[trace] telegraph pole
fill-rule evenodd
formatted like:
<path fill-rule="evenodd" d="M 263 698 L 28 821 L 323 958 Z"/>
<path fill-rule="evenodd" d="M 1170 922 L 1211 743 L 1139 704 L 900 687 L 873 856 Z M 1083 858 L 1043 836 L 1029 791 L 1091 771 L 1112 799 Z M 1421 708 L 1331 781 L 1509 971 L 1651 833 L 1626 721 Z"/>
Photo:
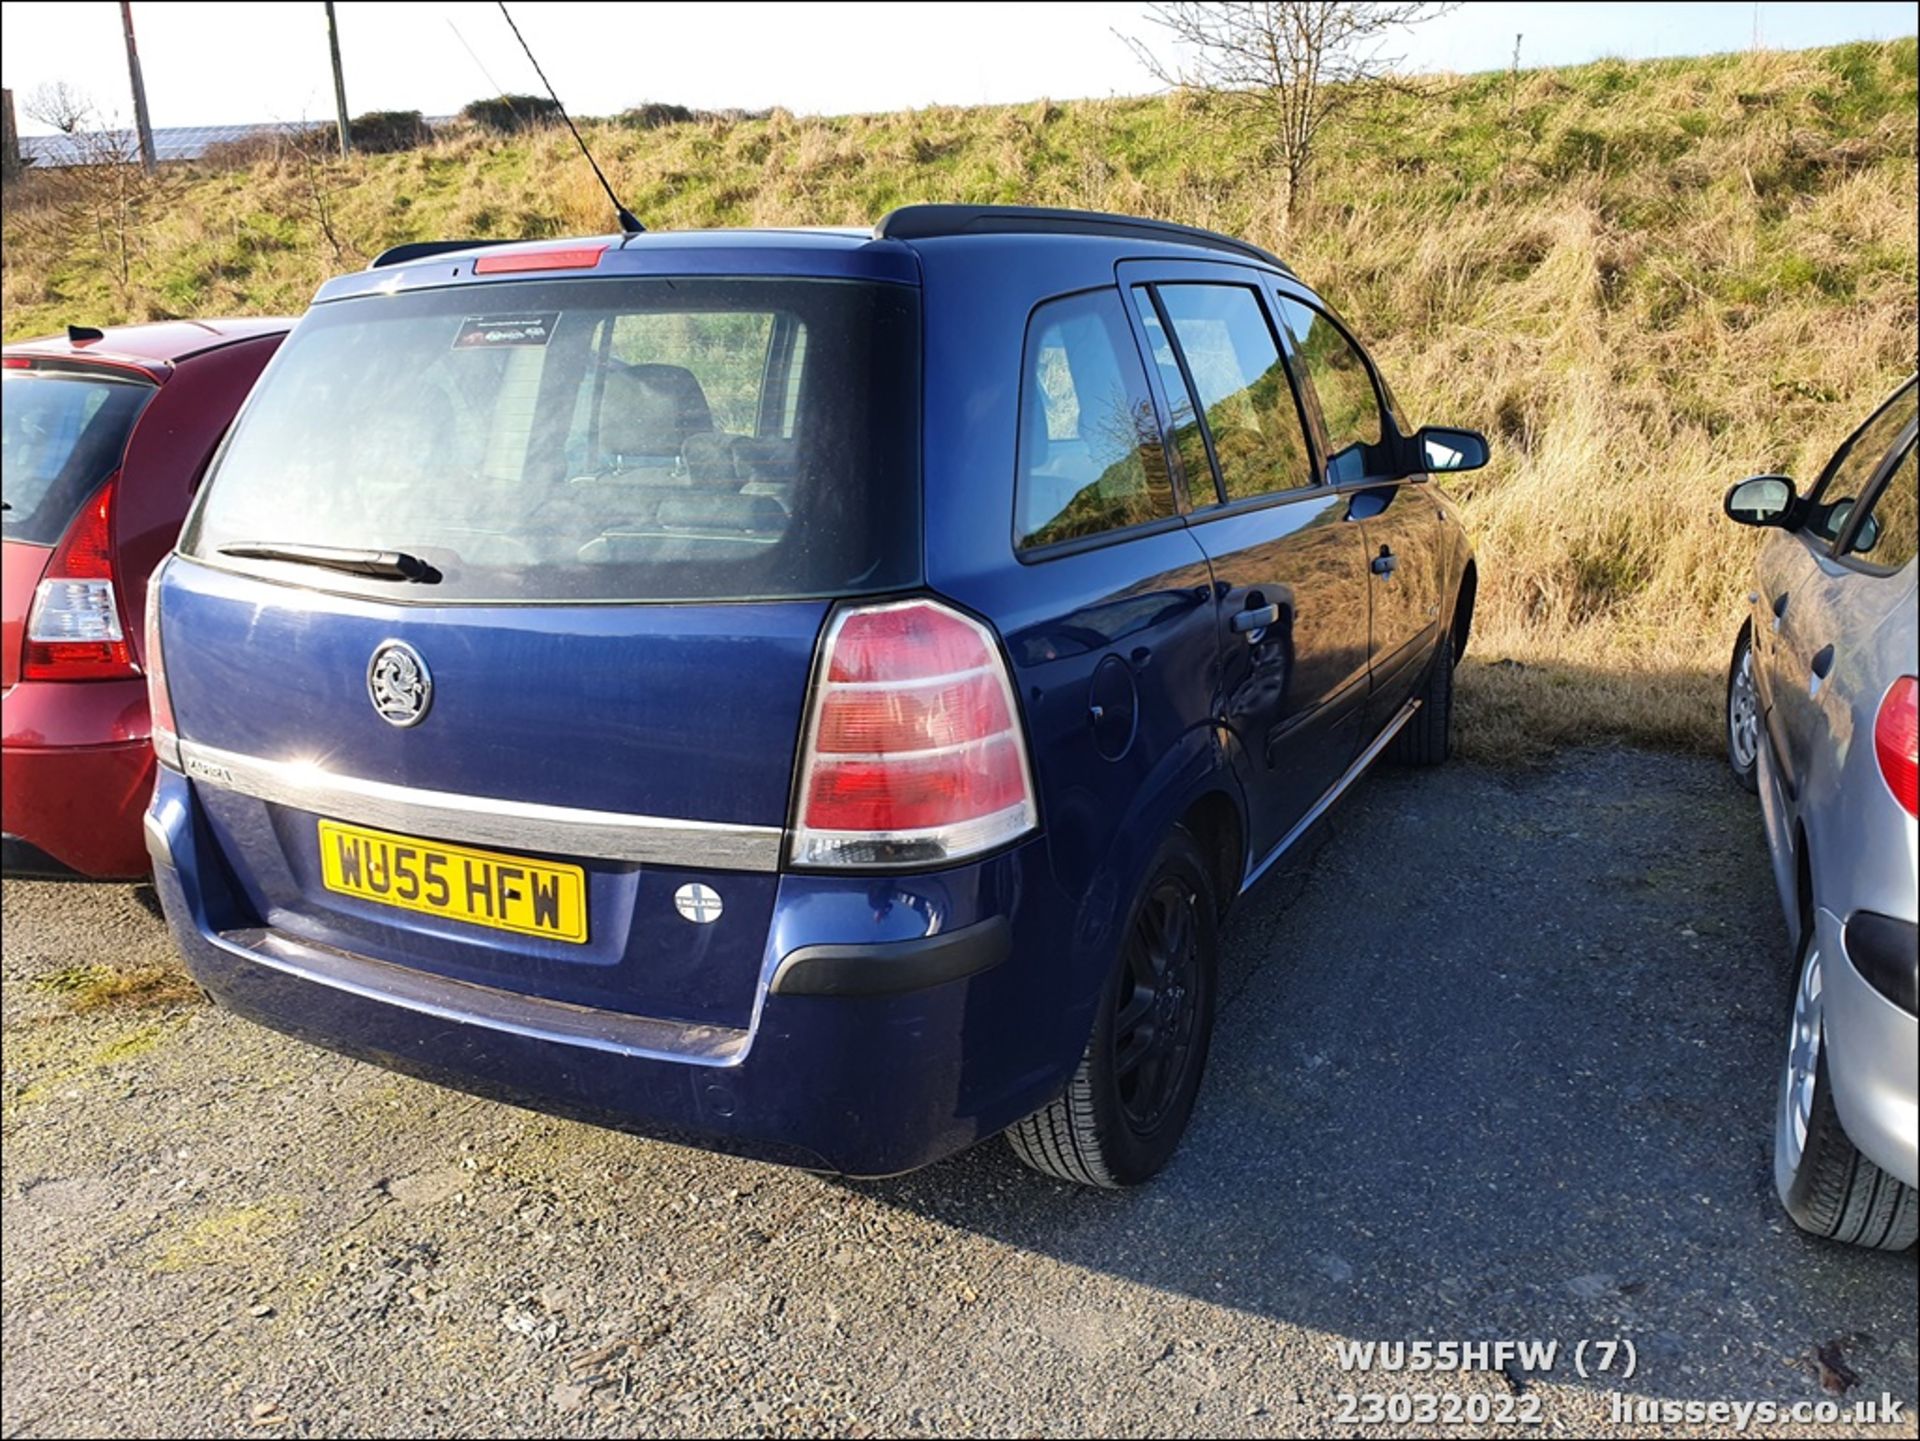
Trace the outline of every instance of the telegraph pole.
<path fill-rule="evenodd" d="M 120 4 L 142 168 L 150 174 L 156 169 L 156 157 L 140 61 L 138 56 L 129 0 L 121 0 Z"/>
<path fill-rule="evenodd" d="M 335 10 L 333 0 L 327 0 L 324 6 L 327 22 L 336 105 L 340 150 L 343 157 L 350 155 L 349 120 Z"/>

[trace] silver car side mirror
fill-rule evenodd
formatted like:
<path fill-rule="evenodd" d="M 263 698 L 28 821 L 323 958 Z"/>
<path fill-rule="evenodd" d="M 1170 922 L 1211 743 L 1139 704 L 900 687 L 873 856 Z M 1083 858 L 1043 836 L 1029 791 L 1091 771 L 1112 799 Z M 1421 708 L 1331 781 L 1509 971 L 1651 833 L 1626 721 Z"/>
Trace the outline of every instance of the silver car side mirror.
<path fill-rule="evenodd" d="M 1794 483 L 1789 477 L 1778 475 L 1763 475 L 1748 478 L 1730 488 L 1723 501 L 1723 509 L 1729 518 L 1741 524 L 1762 527 L 1783 527 L 1790 524 L 1798 497 Z"/>

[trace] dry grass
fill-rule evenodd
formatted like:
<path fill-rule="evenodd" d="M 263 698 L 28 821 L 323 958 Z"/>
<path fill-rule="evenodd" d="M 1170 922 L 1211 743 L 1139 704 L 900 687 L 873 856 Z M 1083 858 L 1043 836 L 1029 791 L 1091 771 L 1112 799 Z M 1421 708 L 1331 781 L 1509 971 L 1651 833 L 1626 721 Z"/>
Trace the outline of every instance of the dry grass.
<path fill-rule="evenodd" d="M 929 110 L 878 116 L 674 124 L 645 132 L 607 125 L 589 131 L 622 196 L 653 226 L 864 223 L 907 200 L 1024 201 L 1128 211 L 1214 226 L 1274 246 L 1351 317 L 1417 420 L 1482 427 L 1495 444 L 1493 465 L 1454 482 L 1482 557 L 1477 629 L 1461 689 L 1467 749 L 1489 759 L 1604 735 L 1707 750 L 1717 744 L 1719 678 L 1751 560 L 1754 539 L 1720 520 L 1717 497 L 1733 478 L 1771 468 L 1808 476 L 1850 424 L 1916 365 L 1916 45 L 1906 42 L 1435 80 L 1324 159 L 1319 185 L 1289 234 L 1278 226 L 1278 187 L 1260 158 L 1217 129 L 1196 97 Z M 5 221 L 5 334 L 43 333 L 62 324 L 225 312 L 297 312 L 319 280 L 396 242 L 453 235 L 546 235 L 607 230 L 604 200 L 562 131 L 502 140 L 467 133 L 415 152 L 307 167 L 271 158 L 239 172 L 175 172 L 142 204 L 125 285 L 100 265 L 97 238 L 52 218 L 30 184 L 9 197 Z M 324 210 L 341 252 L 322 236 Z"/>
<path fill-rule="evenodd" d="M 79 1014 L 114 1007 L 139 1008 L 161 1008 L 196 1003 L 201 999 L 201 991 L 182 967 L 171 964 L 145 964 L 124 969 L 106 966 L 75 966 L 51 972 L 37 982 L 38 987 L 62 997 L 70 1010 Z"/>
<path fill-rule="evenodd" d="M 1709 663 L 1683 669 L 1644 665 L 1628 654 L 1604 655 L 1599 663 L 1568 662 L 1552 656 L 1521 661 L 1511 651 L 1533 652 L 1523 644 L 1490 661 L 1469 654 L 1456 674 L 1457 751 L 1467 758 L 1495 764 L 1531 764 L 1546 760 L 1559 747 L 1615 738 L 1677 751 L 1709 752 L 1720 748 L 1719 707 L 1724 681 L 1716 654 Z M 1709 643 L 1717 651 L 1721 645 L 1717 636 Z"/>

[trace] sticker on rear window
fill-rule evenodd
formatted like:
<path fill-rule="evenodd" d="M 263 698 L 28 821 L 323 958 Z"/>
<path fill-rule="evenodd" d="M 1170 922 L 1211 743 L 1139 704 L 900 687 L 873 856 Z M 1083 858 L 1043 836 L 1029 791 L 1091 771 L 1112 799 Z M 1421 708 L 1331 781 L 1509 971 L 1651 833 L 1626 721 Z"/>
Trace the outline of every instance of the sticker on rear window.
<path fill-rule="evenodd" d="M 454 343 L 454 349 L 463 349 L 508 346 L 545 346 L 549 341 L 558 318 L 558 312 L 549 313 L 466 317 L 462 322 Z"/>

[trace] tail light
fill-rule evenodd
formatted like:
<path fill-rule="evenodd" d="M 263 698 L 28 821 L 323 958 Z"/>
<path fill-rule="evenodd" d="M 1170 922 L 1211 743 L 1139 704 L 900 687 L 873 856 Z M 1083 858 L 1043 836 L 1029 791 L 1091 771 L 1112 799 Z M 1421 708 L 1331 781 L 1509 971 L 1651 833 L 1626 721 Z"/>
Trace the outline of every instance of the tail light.
<path fill-rule="evenodd" d="M 122 679 L 139 675 L 123 626 L 116 592 L 112 532 L 112 515 L 118 476 L 110 477 L 79 511 L 53 553 L 30 608 L 21 675 L 28 680 Z"/>
<path fill-rule="evenodd" d="M 161 570 L 156 570 L 149 583 L 145 621 L 143 648 L 147 674 L 152 743 L 159 761 L 177 770 L 183 769 L 177 733 L 164 666 L 161 639 Z"/>
<path fill-rule="evenodd" d="M 791 857 L 796 864 L 824 866 L 889 866 L 942 863 L 984 853 L 1031 831 L 1038 821 L 1034 792 L 1011 681 L 994 638 L 982 624 L 928 599 L 842 609 L 831 621 L 816 675 L 796 793 Z"/>
<path fill-rule="evenodd" d="M 1874 748 L 1881 775 L 1895 798 L 1910 816 L 1920 816 L 1920 683 L 1914 676 L 1904 676 L 1895 681 L 1884 696 L 1875 719 Z"/>

